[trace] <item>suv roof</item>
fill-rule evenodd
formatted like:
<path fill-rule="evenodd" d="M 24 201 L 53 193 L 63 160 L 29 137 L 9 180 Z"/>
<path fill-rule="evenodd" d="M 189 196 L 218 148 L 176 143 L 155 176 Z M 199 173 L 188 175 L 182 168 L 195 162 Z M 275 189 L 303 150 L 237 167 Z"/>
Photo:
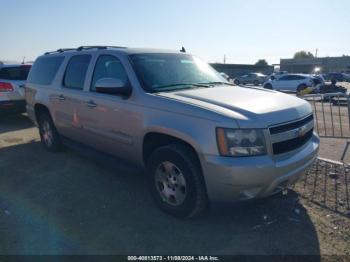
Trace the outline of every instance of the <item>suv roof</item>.
<path fill-rule="evenodd" d="M 132 48 L 117 46 L 81 46 L 77 48 L 61 48 L 55 51 L 52 51 L 44 53 L 44 55 L 48 55 L 53 54 L 68 52 L 78 52 L 96 50 L 103 50 L 107 49 L 114 50 L 128 54 L 147 53 L 181 53 L 180 49 L 179 51 L 178 51 L 162 49 L 142 48 Z"/>

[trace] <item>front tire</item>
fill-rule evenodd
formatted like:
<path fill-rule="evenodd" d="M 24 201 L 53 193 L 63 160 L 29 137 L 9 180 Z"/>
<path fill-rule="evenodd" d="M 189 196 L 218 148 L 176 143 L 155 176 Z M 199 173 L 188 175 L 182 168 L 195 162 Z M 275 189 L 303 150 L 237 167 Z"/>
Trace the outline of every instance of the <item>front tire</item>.
<path fill-rule="evenodd" d="M 57 152 L 61 150 L 62 149 L 62 145 L 60 137 L 51 118 L 51 116 L 47 113 L 43 113 L 39 115 L 38 123 L 39 125 L 39 132 L 42 144 L 47 151 L 53 152 Z"/>
<path fill-rule="evenodd" d="M 240 81 L 236 79 L 235 81 L 234 79 L 234 84 L 239 85 L 240 85 Z"/>
<path fill-rule="evenodd" d="M 164 211 L 174 216 L 183 218 L 196 216 L 205 210 L 208 204 L 207 196 L 204 182 L 199 162 L 195 154 L 188 146 L 176 143 L 163 146 L 154 151 L 147 162 L 147 170 L 150 190 L 153 198 L 158 207 Z"/>

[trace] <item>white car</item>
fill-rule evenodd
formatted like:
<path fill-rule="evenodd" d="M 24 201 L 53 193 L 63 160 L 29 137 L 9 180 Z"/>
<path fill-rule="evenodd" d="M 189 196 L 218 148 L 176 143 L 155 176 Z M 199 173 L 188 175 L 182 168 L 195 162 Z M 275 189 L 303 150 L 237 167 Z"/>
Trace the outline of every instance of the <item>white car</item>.
<path fill-rule="evenodd" d="M 284 75 L 288 74 L 288 71 L 278 71 L 273 73 L 272 73 L 270 77 L 272 76 L 276 78 L 278 78 Z"/>
<path fill-rule="evenodd" d="M 0 62 L 0 115 L 12 113 L 22 113 L 26 111 L 25 107 L 24 86 L 26 80 L 30 69 L 32 65 L 26 64 L 5 64 Z"/>
<path fill-rule="evenodd" d="M 303 74 L 287 74 L 278 78 L 272 77 L 267 81 L 264 83 L 263 87 L 267 89 L 279 90 L 286 91 L 299 92 L 308 87 L 314 86 L 314 82 L 312 76 Z"/>

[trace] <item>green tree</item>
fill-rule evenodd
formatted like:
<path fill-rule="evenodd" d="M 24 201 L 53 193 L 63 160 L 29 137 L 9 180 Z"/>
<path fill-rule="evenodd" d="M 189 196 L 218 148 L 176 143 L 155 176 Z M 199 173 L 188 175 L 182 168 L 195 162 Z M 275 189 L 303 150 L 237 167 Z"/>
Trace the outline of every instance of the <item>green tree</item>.
<path fill-rule="evenodd" d="M 310 52 L 309 52 L 302 50 L 303 51 L 299 51 L 294 54 L 294 58 L 297 59 L 310 58 L 314 58 L 314 55 Z"/>
<path fill-rule="evenodd" d="M 255 64 L 255 65 L 260 66 L 268 66 L 268 64 L 266 60 L 265 59 L 262 59 L 258 60 Z"/>

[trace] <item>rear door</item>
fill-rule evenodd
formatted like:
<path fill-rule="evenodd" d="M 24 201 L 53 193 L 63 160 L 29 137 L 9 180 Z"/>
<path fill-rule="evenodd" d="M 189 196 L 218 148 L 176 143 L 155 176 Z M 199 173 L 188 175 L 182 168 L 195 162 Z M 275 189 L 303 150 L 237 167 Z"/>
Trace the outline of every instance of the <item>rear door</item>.
<path fill-rule="evenodd" d="M 288 78 L 288 84 L 286 85 L 286 89 L 284 90 L 292 91 L 296 91 L 297 87 L 299 84 L 300 80 L 298 76 L 296 75 L 289 75 Z"/>
<path fill-rule="evenodd" d="M 251 73 L 249 74 L 248 75 L 247 82 L 248 84 L 252 84 L 256 78 L 256 75 Z"/>
<path fill-rule="evenodd" d="M 310 85 L 312 83 L 306 83 L 308 82 L 305 76 L 296 75 L 295 78 L 295 83 L 294 87 L 296 92 L 298 86 L 302 84 Z M 311 81 L 312 80 L 308 81 L 311 82 Z"/>
<path fill-rule="evenodd" d="M 83 134 L 81 119 L 80 114 L 85 105 L 84 94 L 84 86 L 86 81 L 86 77 L 92 56 L 89 54 L 83 54 L 81 55 L 73 55 L 69 60 L 65 69 L 64 75 L 60 81 L 60 85 L 51 99 L 53 104 L 55 121 L 56 126 L 59 132 L 64 136 L 73 140 L 80 141 Z"/>

